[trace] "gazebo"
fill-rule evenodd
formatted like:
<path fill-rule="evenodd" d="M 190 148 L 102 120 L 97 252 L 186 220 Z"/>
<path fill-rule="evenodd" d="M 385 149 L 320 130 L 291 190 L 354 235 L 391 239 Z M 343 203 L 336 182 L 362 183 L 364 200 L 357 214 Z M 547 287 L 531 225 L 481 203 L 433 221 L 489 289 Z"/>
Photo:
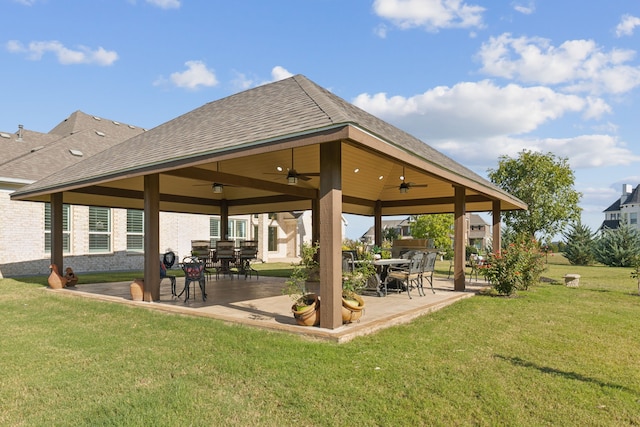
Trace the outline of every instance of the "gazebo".
<path fill-rule="evenodd" d="M 313 241 L 320 244 L 320 296 L 322 300 L 320 327 L 334 329 L 341 325 L 341 213 L 374 216 L 376 243 L 381 244 L 380 225 L 383 216 L 440 213 L 454 213 L 455 220 L 454 290 L 465 289 L 464 256 L 464 217 L 466 212 L 493 212 L 493 246 L 500 243 L 500 211 L 526 208 L 526 204 L 414 137 L 343 100 L 301 75 L 261 86 L 209 103 L 82 161 L 73 168 L 55 173 L 12 194 L 11 199 L 51 203 L 52 221 L 52 261 L 63 272 L 62 225 L 62 205 L 66 204 L 144 209 L 144 262 L 145 302 L 159 299 L 159 211 L 220 215 L 221 236 L 226 236 L 228 215 L 311 210 L 313 219 Z"/>

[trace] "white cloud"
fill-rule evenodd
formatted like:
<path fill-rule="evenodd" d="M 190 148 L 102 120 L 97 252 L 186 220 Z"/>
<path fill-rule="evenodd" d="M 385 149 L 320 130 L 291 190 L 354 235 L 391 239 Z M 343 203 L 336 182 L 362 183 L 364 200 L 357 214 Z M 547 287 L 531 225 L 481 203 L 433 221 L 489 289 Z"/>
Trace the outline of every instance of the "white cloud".
<path fill-rule="evenodd" d="M 407 98 L 399 96 L 388 97 L 383 92 L 374 95 L 362 94 L 353 99 L 354 104 L 377 116 L 390 121 L 411 133 L 427 141 L 442 138 L 464 138 L 479 137 L 486 138 L 501 135 L 515 135 L 531 132 L 547 121 L 558 119 L 568 112 L 581 112 L 588 106 L 586 101 L 578 96 L 562 94 L 545 87 L 523 87 L 513 84 L 502 87 L 497 86 L 489 80 L 477 82 L 463 82 L 452 87 L 440 86 L 423 93 Z"/>
<path fill-rule="evenodd" d="M 281 66 L 276 66 L 272 69 L 271 74 L 274 82 L 277 81 L 285 79 L 293 76 L 293 74 Z"/>
<path fill-rule="evenodd" d="M 483 27 L 482 14 L 485 9 L 480 6 L 467 4 L 459 0 L 375 0 L 373 7 L 375 13 L 382 18 L 389 20 L 402 29 L 408 29 L 418 27 L 422 27 L 429 31 L 437 31 L 442 28 L 460 28 Z"/>
<path fill-rule="evenodd" d="M 36 0 L 14 0 L 14 2 L 27 6 L 31 6 L 36 3 Z"/>
<path fill-rule="evenodd" d="M 625 64 L 635 58 L 636 51 L 616 49 L 606 53 L 591 40 L 569 40 L 557 47 L 553 46 L 548 39 L 523 37 L 515 38 L 506 33 L 497 37 L 493 37 L 481 47 L 478 56 L 482 63 L 481 71 L 490 75 L 534 84 L 563 85 L 565 90 L 577 92 L 604 93 L 624 93 L 640 85 L 640 67 Z"/>
<path fill-rule="evenodd" d="M 147 2 L 148 3 L 161 8 L 164 9 L 173 9 L 180 8 L 181 4 L 181 0 L 146 0 Z"/>
<path fill-rule="evenodd" d="M 502 155 L 515 156 L 524 149 L 554 153 L 562 157 L 568 157 L 573 168 L 590 168 L 604 166 L 626 166 L 640 161 L 640 157 L 627 148 L 625 143 L 614 136 L 604 134 L 584 135 L 567 138 L 538 138 L 532 134 L 542 126 L 557 120 L 569 113 L 581 113 L 584 118 L 591 118 L 610 113 L 610 107 L 602 99 L 561 93 L 542 86 L 524 87 L 512 83 L 501 88 L 489 80 L 477 82 L 463 82 L 451 87 L 437 87 L 412 97 L 388 96 L 384 93 L 358 95 L 352 103 L 414 135 L 463 164 L 478 170 L 485 170 L 495 164 L 497 158 Z"/>
<path fill-rule="evenodd" d="M 640 18 L 633 16 L 627 14 L 627 15 L 622 16 L 620 23 L 616 27 L 616 36 L 619 37 L 626 36 L 632 36 L 636 26 L 640 26 Z"/>
<path fill-rule="evenodd" d="M 534 1 L 529 1 L 527 2 L 519 2 L 513 3 L 514 10 L 515 10 L 520 13 L 527 15 L 529 15 L 535 12 L 535 5 Z"/>
<path fill-rule="evenodd" d="M 114 51 L 108 51 L 101 47 L 94 50 L 84 46 L 79 46 L 76 51 L 66 47 L 58 41 L 38 41 L 30 42 L 28 46 L 24 46 L 20 41 L 12 40 L 6 43 L 7 50 L 12 53 L 26 53 L 28 58 L 32 60 L 40 60 L 48 52 L 53 53 L 57 58 L 59 63 L 66 65 L 75 64 L 93 64 L 103 66 L 108 66 L 113 64 L 118 58 L 118 54 Z"/>
<path fill-rule="evenodd" d="M 200 87 L 212 87 L 217 85 L 218 81 L 213 70 L 208 69 L 205 63 L 201 61 L 193 60 L 185 62 L 187 70 L 180 72 L 175 72 L 170 75 L 170 80 L 175 86 L 192 90 L 196 90 Z"/>

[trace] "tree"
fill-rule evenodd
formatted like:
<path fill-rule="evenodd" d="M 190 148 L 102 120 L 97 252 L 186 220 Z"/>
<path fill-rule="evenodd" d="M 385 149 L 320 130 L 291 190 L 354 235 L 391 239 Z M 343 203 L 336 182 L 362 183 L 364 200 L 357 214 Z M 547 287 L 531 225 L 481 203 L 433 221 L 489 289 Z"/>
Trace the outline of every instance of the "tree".
<path fill-rule="evenodd" d="M 563 235 L 566 241 L 566 246 L 564 249 L 564 254 L 571 264 L 576 265 L 589 265 L 593 264 L 595 260 L 594 253 L 595 240 L 594 239 L 594 234 L 589 227 L 579 222 L 572 224 L 571 229 Z"/>
<path fill-rule="evenodd" d="M 528 210 L 507 211 L 503 214 L 505 224 L 512 227 L 517 234 L 524 234 L 540 240 L 548 240 L 553 236 L 563 231 L 569 223 L 579 220 L 581 209 L 577 206 L 582 194 L 574 190 L 574 175 L 566 158 L 556 158 L 553 153 L 545 154 L 523 150 L 516 159 L 501 155 L 498 168 L 488 170 L 489 179 L 496 185 L 528 204 Z"/>
<path fill-rule="evenodd" d="M 435 248 L 443 250 L 449 249 L 452 245 L 451 238 L 451 232 L 454 222 L 453 215 L 449 214 L 430 214 L 428 215 L 420 215 L 413 218 L 413 222 L 411 226 L 411 234 L 413 238 L 423 239 L 428 238 L 433 240 Z"/>
<path fill-rule="evenodd" d="M 400 237 L 400 235 L 398 229 L 394 227 L 391 227 L 383 229 L 383 240 L 390 242 L 392 242 Z"/>
<path fill-rule="evenodd" d="M 635 257 L 640 256 L 640 232 L 636 229 L 627 224 L 622 224 L 618 229 L 604 229 L 600 237 L 597 241 L 594 249 L 595 257 L 597 261 L 609 266 L 620 267 L 628 267 L 633 264 Z"/>

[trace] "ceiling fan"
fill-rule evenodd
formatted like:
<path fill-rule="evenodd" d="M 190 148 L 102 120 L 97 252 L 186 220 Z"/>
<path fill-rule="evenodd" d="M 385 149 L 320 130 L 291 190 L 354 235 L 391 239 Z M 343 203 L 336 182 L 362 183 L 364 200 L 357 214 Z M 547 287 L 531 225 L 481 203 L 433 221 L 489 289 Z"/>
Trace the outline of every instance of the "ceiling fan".
<path fill-rule="evenodd" d="M 399 188 L 400 193 L 404 193 L 403 194 L 408 192 L 410 188 L 425 187 L 429 186 L 427 185 L 429 184 L 417 184 L 413 182 L 407 182 L 406 179 L 405 171 L 405 167 L 403 165 L 403 172 L 401 177 L 401 182 Z"/>
<path fill-rule="evenodd" d="M 312 176 L 319 176 L 319 173 L 307 172 L 304 173 L 296 171 L 294 165 L 294 152 L 292 147 L 291 152 L 291 168 L 288 168 L 286 176 L 287 184 L 292 185 L 298 184 L 298 180 L 306 181 L 310 180 Z M 280 166 L 277 167 L 278 172 L 282 172 L 285 170 Z M 270 174 L 282 175 L 284 174 L 278 173 L 265 173 Z"/>

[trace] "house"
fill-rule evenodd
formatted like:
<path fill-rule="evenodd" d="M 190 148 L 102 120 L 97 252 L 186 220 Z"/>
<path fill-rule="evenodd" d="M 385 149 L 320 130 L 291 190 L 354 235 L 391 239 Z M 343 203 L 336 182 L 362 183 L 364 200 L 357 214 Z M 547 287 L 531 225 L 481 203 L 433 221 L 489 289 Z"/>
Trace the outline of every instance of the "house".
<path fill-rule="evenodd" d="M 486 250 L 491 244 L 492 235 L 491 232 L 491 227 L 479 214 L 466 214 L 465 222 L 466 226 L 467 246 L 473 246 L 482 251 Z M 390 229 L 394 229 L 398 239 L 411 238 L 411 217 L 398 220 L 382 220 L 382 234 L 385 235 L 386 231 Z M 360 240 L 366 244 L 373 244 L 375 231 L 373 226 L 362 235 Z"/>
<path fill-rule="evenodd" d="M 599 230 L 606 229 L 616 229 L 622 224 L 627 224 L 633 227 L 640 229 L 638 222 L 638 218 L 640 215 L 640 184 L 633 190 L 631 184 L 623 184 L 620 198 L 611 204 L 608 208 L 604 210 L 605 218 Z"/>
<path fill-rule="evenodd" d="M 19 127 L 17 132 L 0 132 L 0 210 L 2 217 L 0 224 L 0 277 L 44 274 L 49 272 L 51 248 L 51 211 L 49 203 L 39 204 L 10 200 L 10 194 L 26 185 L 45 178 L 53 172 L 73 169 L 78 162 L 144 132 L 140 127 L 76 111 L 46 134 Z M 77 272 L 90 271 L 143 269 L 143 221 L 142 210 L 65 204 L 63 210 L 63 250 L 68 263 Z M 233 216 L 229 218 L 228 238 L 235 240 L 259 240 L 258 257 L 265 261 L 291 261 L 297 258 L 301 243 L 311 241 L 311 212 L 279 212 L 263 214 Z M 163 212 L 160 217 L 161 225 L 161 251 L 175 251 L 179 259 L 191 253 L 191 240 L 204 239 L 214 242 L 220 238 L 220 216 Z"/>

